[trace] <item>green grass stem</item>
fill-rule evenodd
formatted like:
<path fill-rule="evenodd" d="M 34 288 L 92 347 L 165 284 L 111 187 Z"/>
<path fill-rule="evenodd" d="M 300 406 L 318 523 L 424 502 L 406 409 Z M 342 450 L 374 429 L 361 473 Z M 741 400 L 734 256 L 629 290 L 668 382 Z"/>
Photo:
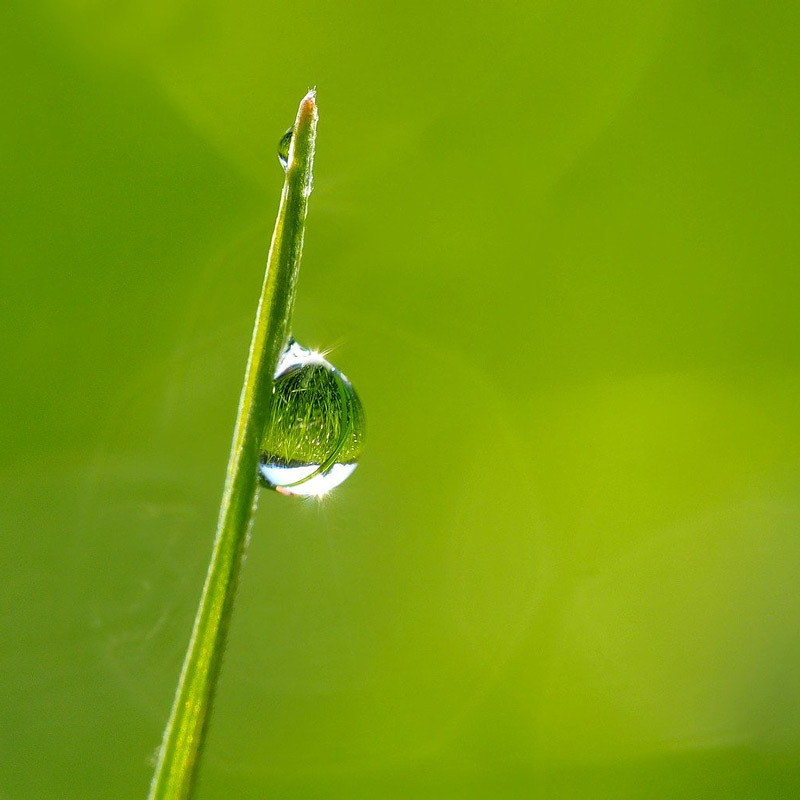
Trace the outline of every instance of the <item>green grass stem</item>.
<path fill-rule="evenodd" d="M 259 448 L 270 411 L 275 370 L 290 335 L 297 274 L 301 258 L 308 201 L 311 190 L 317 121 L 316 97 L 313 89 L 302 100 L 297 115 L 279 209 L 268 258 L 266 273 L 255 322 L 230 455 L 211 560 L 168 723 L 166 727 L 150 791 L 149 800 L 185 800 L 190 797 L 218 677 L 240 571 L 257 499 L 257 471 Z"/>

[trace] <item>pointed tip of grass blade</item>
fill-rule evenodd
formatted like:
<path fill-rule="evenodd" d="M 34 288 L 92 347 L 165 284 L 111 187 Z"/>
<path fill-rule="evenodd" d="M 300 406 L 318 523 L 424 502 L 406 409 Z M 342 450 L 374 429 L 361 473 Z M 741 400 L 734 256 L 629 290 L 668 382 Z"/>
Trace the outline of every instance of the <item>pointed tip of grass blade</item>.
<path fill-rule="evenodd" d="M 316 91 L 316 87 L 310 89 L 300 103 L 296 125 L 298 125 L 310 119 L 315 119 L 317 116 Z"/>
<path fill-rule="evenodd" d="M 289 175 L 299 171 L 302 196 L 306 199 L 312 191 L 313 181 L 312 174 L 318 116 L 316 100 L 316 88 L 309 91 L 301 101 L 294 127 L 289 159 L 289 167 L 287 171 L 287 187 L 291 181 Z"/>

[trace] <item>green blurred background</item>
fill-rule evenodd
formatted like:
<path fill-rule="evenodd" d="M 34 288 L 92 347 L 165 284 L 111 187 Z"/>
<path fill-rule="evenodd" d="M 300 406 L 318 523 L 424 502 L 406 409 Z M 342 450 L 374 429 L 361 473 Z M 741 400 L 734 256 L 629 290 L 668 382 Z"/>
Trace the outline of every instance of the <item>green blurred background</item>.
<path fill-rule="evenodd" d="M 296 313 L 296 335 L 309 346 L 325 349 L 361 392 L 369 422 L 367 454 L 353 478 L 322 503 L 261 497 L 196 798 L 785 798 L 800 795 L 800 326 L 798 321 L 800 236 L 800 11 L 795 4 L 702 0 L 640 2 L 354 3 L 158 0 L 2 3 L 0 174 L 2 425 L 0 432 L 0 799 L 144 798 L 207 564 L 249 337 L 282 180 L 275 149 L 308 86 L 317 84 L 321 114 L 315 184 Z"/>

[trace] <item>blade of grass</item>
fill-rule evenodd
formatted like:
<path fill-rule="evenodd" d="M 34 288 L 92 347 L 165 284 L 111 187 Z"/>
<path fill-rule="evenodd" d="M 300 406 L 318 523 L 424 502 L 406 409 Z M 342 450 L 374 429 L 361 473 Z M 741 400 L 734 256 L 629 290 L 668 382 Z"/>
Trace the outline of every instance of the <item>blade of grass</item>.
<path fill-rule="evenodd" d="M 295 124 L 278 215 L 275 226 L 243 384 L 211 560 L 189 644 L 150 789 L 149 800 L 185 800 L 190 797 L 223 654 L 238 579 L 257 498 L 257 468 L 260 444 L 269 415 L 275 369 L 289 338 L 297 275 L 302 252 L 308 197 L 311 191 L 317 120 L 316 98 L 313 89 L 301 101 Z"/>

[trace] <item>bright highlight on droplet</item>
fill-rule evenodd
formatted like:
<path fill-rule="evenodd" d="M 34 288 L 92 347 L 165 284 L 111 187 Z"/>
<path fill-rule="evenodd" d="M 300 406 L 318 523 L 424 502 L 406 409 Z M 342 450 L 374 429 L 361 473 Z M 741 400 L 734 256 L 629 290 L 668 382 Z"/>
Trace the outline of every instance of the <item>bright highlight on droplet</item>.
<path fill-rule="evenodd" d="M 365 421 L 363 407 L 350 381 L 320 354 L 302 347 L 293 341 L 283 355 L 276 371 L 271 412 L 259 459 L 259 477 L 263 485 L 285 494 L 304 496 L 322 496 L 348 478 L 355 469 L 363 448 Z"/>

